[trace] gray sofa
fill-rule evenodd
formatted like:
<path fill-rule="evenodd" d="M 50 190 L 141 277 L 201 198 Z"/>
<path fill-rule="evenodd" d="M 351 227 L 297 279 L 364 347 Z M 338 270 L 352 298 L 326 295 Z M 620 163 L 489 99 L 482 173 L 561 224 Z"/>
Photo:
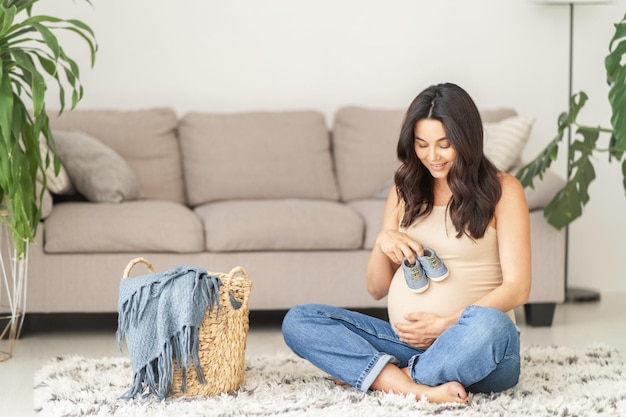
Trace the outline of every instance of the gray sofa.
<path fill-rule="evenodd" d="M 367 294 L 364 279 L 366 261 L 381 224 L 385 193 L 398 163 L 395 148 L 403 111 L 348 107 L 337 110 L 330 130 L 320 111 L 258 112 L 235 114 L 188 113 L 180 117 L 170 108 L 125 111 L 107 110 L 78 110 L 50 120 L 64 168 L 72 189 L 46 193 L 42 222 L 29 255 L 28 312 L 116 312 L 120 276 L 128 262 L 139 255 L 148 258 L 159 271 L 184 263 L 205 268 L 210 271 L 227 272 L 237 265 L 245 267 L 254 283 L 250 304 L 252 310 L 284 310 L 301 303 L 326 303 L 356 309 L 385 307 L 385 300 L 375 301 Z M 563 234 L 545 223 L 541 211 L 562 181 L 551 173 L 533 190 L 527 190 L 532 226 L 533 283 L 526 320 L 537 325 L 550 325 L 555 304 L 564 299 Z M 492 123 L 492 129 L 507 129 L 499 124 L 516 116 L 512 109 L 483 110 L 484 123 Z M 91 153 L 74 153 L 82 137 L 103 145 Z M 507 158 L 518 164 L 524 137 Z M 101 158 L 102 146 L 118 159 Z M 130 171 L 132 178 L 119 178 Z"/>

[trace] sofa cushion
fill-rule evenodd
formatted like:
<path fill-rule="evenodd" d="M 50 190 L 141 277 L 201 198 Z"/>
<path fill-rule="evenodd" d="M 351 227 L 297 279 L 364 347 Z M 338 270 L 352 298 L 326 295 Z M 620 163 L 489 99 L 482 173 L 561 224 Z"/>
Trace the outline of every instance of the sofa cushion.
<path fill-rule="evenodd" d="M 316 200 L 280 199 L 282 200 L 245 200 L 211 203 L 195 208 L 196 213 L 203 219 L 206 236 L 206 250 L 217 252 L 244 251 L 305 250 L 348 250 L 357 249 L 362 246 L 364 230 L 363 220 L 353 209 L 336 202 Z"/>
<path fill-rule="evenodd" d="M 391 178 L 400 164 L 397 158 L 396 149 L 401 126 L 404 114 L 403 110 L 388 110 L 370 109 L 358 107 L 346 107 L 338 110 L 335 117 L 333 132 L 333 152 L 338 182 L 342 200 L 347 201 L 371 197 Z"/>
<path fill-rule="evenodd" d="M 352 208 L 361 215 L 365 223 L 365 234 L 363 248 L 370 250 L 374 247 L 375 242 L 378 235 L 381 230 L 384 211 L 386 200 L 373 198 L 371 199 L 356 200 L 348 203 L 348 206 Z"/>
<path fill-rule="evenodd" d="M 483 109 L 479 110 L 481 118 L 483 123 L 494 123 L 512 117 L 517 116 L 517 112 L 511 108 L 502 107 L 502 108 Z"/>
<path fill-rule="evenodd" d="M 338 194 L 333 171 L 329 135 L 321 113 L 312 111 L 266 112 L 230 114 L 189 113 L 182 118 L 179 130 L 188 198 L 192 206 L 219 200 L 270 198 L 300 198 L 337 200 Z"/>
<path fill-rule="evenodd" d="M 166 108 L 125 111 L 111 110 L 74 110 L 55 117 L 50 111 L 50 124 L 53 130 L 79 130 L 97 138 L 124 158 L 135 174 L 146 199 L 185 202 L 184 187 L 179 146 L 176 134 L 178 119 L 173 110 Z"/>
<path fill-rule="evenodd" d="M 142 195 L 135 174 L 122 157 L 109 147 L 90 135 L 76 131 L 53 131 L 57 154 L 77 191 L 90 201 L 118 203 L 122 201 L 138 200 Z"/>
<path fill-rule="evenodd" d="M 392 185 L 391 180 L 400 163 L 397 158 L 397 144 L 404 116 L 405 110 L 387 110 L 352 106 L 339 109 L 336 114 L 333 130 L 333 151 L 338 183 L 342 200 L 349 201 L 360 199 L 366 199 L 379 194 L 386 198 L 388 188 Z M 501 120 L 516 116 L 516 112 L 508 107 L 480 110 L 483 123 L 495 123 Z M 517 160 L 520 156 L 516 153 L 513 159 Z"/>
<path fill-rule="evenodd" d="M 118 204 L 79 202 L 56 204 L 51 214 L 44 222 L 44 250 L 49 253 L 113 253 L 136 252 L 172 252 L 181 253 L 202 251 L 204 247 L 202 222 L 190 209 L 180 204 L 166 201 L 133 201 Z"/>

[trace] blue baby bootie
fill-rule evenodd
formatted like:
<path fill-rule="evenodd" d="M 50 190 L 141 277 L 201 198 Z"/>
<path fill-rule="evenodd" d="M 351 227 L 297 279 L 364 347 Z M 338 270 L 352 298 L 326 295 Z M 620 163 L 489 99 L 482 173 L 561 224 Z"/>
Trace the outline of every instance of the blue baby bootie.
<path fill-rule="evenodd" d="M 418 258 L 419 263 L 422 267 L 424 272 L 428 278 L 436 282 L 442 281 L 449 276 L 449 272 L 447 268 L 435 252 L 435 251 L 429 248 L 424 248 L 424 256 Z"/>
<path fill-rule="evenodd" d="M 402 262 L 402 267 L 406 283 L 411 291 L 417 293 L 421 293 L 425 291 L 428 287 L 429 283 L 428 279 L 419 261 L 414 264 L 410 264 L 407 258 L 404 258 Z"/>

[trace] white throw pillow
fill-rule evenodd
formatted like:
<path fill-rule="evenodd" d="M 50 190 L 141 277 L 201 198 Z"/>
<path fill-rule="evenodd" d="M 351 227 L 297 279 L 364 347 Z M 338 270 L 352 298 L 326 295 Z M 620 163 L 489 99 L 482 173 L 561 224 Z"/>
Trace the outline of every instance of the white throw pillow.
<path fill-rule="evenodd" d="M 62 163 L 58 175 L 55 176 L 53 159 L 53 155 L 48 146 L 45 137 L 41 134 L 39 141 L 40 152 L 42 160 L 45 162 L 47 156 L 49 159 L 49 165 L 46 167 L 45 172 L 47 188 L 51 193 L 64 195 L 69 194 L 73 194 L 75 190 L 70 178 Z M 38 173 L 38 178 L 41 182 L 41 173 Z"/>
<path fill-rule="evenodd" d="M 526 117 L 514 116 L 498 122 L 490 123 L 487 122 L 483 123 L 485 135 L 484 138 L 484 152 L 488 159 L 500 170 L 506 172 L 515 166 L 521 159 L 522 152 L 528 140 L 535 119 Z"/>
<path fill-rule="evenodd" d="M 77 190 L 91 202 L 105 202 L 118 203 L 122 201 L 136 200 L 142 196 L 135 174 L 125 160 L 115 151 L 97 139 L 82 132 L 76 131 L 55 131 L 54 135 L 57 153 Z"/>

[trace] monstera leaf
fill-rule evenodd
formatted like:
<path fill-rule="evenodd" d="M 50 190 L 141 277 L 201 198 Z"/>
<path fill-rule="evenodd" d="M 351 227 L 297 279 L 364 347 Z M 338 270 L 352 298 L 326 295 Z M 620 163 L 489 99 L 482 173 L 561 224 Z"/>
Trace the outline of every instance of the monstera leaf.
<path fill-rule="evenodd" d="M 544 209 L 544 215 L 549 224 L 558 229 L 565 227 L 583 214 L 584 207 L 589 201 L 589 186 L 596 176 L 592 161 L 595 152 L 609 152 L 609 162 L 622 160 L 626 148 L 626 14 L 619 23 L 615 24 L 615 33 L 609 44 L 609 54 L 605 59 L 605 68 L 610 89 L 608 99 L 612 109 L 611 128 L 582 126 L 577 123 L 577 117 L 589 97 L 582 91 L 570 98 L 570 109 L 559 116 L 556 136 L 535 159 L 520 169 L 516 175 L 524 187 L 533 187 L 533 181 L 535 177 L 543 178 L 543 174 L 558 157 L 558 149 L 566 129 L 576 128 L 575 137 L 567 155 L 569 170 L 565 185 Z M 599 148 L 597 143 L 602 133 L 610 135 L 607 147 Z M 626 158 L 621 167 L 624 191 L 626 194 Z"/>
<path fill-rule="evenodd" d="M 626 55 L 626 14 L 620 23 L 615 24 L 616 31 L 609 45 L 609 54 L 605 59 L 605 67 L 607 76 L 607 80 L 611 86 L 608 97 L 612 112 L 611 123 L 616 140 L 614 146 L 616 150 L 621 151 L 626 150 L 626 66 L 623 59 Z"/>
<path fill-rule="evenodd" d="M 521 182 L 524 187 L 529 187 L 534 188 L 533 179 L 538 176 L 542 180 L 544 173 L 558 157 L 558 147 L 562 140 L 565 130 L 576 121 L 576 117 L 584 105 L 588 98 L 584 91 L 570 98 L 570 108 L 568 112 L 564 112 L 559 116 L 557 128 L 557 134 L 554 138 L 535 159 L 528 164 L 522 167 L 517 173 L 517 177 Z"/>

